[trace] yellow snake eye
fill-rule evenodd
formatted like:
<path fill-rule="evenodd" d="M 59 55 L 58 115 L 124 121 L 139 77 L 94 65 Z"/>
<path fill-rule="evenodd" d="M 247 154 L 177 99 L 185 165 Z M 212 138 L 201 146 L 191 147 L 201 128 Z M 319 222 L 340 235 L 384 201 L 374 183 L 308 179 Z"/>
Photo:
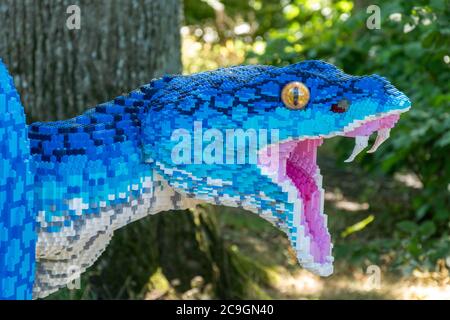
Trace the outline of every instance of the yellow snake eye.
<path fill-rule="evenodd" d="M 310 98 L 310 94 L 309 90 L 303 83 L 299 82 L 290 82 L 284 86 L 281 93 L 281 97 L 283 102 L 288 108 L 296 110 L 300 110 L 304 109 L 308 102 Z"/>

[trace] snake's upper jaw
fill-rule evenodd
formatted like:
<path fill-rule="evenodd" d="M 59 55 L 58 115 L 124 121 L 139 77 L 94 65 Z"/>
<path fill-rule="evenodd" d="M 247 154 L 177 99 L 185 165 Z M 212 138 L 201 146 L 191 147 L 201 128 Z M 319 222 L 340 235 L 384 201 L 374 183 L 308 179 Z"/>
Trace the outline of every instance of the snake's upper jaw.
<path fill-rule="evenodd" d="M 364 135 L 360 136 L 355 136 L 355 146 L 351 154 L 344 162 L 352 162 L 356 157 L 360 153 L 367 148 L 369 141 L 370 135 Z M 374 143 L 371 148 L 366 153 L 372 153 L 376 152 L 383 142 L 385 142 L 390 136 L 391 128 L 382 128 L 377 131 L 377 137 Z"/>

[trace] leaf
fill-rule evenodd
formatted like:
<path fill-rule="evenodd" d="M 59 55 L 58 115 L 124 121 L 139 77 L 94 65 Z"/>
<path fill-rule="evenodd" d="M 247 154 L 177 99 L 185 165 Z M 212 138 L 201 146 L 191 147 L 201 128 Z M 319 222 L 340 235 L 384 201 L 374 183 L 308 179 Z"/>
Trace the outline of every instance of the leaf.
<path fill-rule="evenodd" d="M 450 144 L 450 131 L 446 133 L 436 142 L 436 146 L 440 147 L 444 147 Z"/>
<path fill-rule="evenodd" d="M 414 239 L 411 239 L 406 247 L 408 251 L 412 256 L 417 257 L 421 254 L 422 251 L 421 248 L 420 244 L 417 238 L 412 238 Z"/>
<path fill-rule="evenodd" d="M 417 230 L 418 226 L 415 222 L 409 220 L 405 220 L 398 223 L 397 224 L 397 228 L 402 231 L 406 233 L 413 233 Z"/>
<path fill-rule="evenodd" d="M 375 220 L 374 215 L 369 215 L 369 216 L 355 224 L 346 228 L 341 234 L 342 237 L 344 238 L 351 234 L 362 230 L 369 224 Z"/>
<path fill-rule="evenodd" d="M 412 42 L 405 45 L 405 49 L 404 50 L 406 55 L 412 58 L 417 58 L 421 56 L 425 51 L 423 50 L 420 42 Z"/>
<path fill-rule="evenodd" d="M 417 219 L 422 219 L 428 211 L 430 207 L 431 206 L 427 203 L 425 204 L 424 204 L 417 210 L 416 215 Z"/>
<path fill-rule="evenodd" d="M 430 5 L 433 9 L 438 10 L 445 10 L 446 5 L 446 1 L 444 0 L 431 0 L 430 3 Z"/>
<path fill-rule="evenodd" d="M 432 32 L 428 32 L 426 36 L 423 38 L 422 42 L 422 46 L 425 48 L 429 48 L 433 46 L 436 41 L 436 39 L 439 35 L 439 32 L 437 31 L 430 31 Z"/>
<path fill-rule="evenodd" d="M 436 231 L 436 227 L 433 221 L 427 221 L 422 224 L 421 224 L 419 228 L 419 232 L 422 237 L 422 238 L 426 239 L 432 236 Z"/>

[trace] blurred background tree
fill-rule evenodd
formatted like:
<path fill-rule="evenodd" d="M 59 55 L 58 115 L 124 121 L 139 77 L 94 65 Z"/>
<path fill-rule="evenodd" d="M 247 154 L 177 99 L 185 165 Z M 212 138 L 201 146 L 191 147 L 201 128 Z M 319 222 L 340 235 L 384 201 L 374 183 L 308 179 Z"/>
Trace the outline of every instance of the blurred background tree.
<path fill-rule="evenodd" d="M 177 73 L 181 71 L 180 47 L 180 35 L 174 28 L 179 28 L 183 11 L 178 1 L 173 0 L 162 3 L 158 1 L 88 1 L 43 0 L 38 2 L 25 0 L 1 0 L 0 5 L 0 54 L 13 75 L 25 106 L 28 121 L 65 119 L 74 116 L 99 103 L 113 98 L 165 73 Z M 71 30 L 65 26 L 71 14 L 66 13 L 68 7 L 74 4 L 79 6 L 81 15 L 80 30 Z"/>
<path fill-rule="evenodd" d="M 391 137 L 376 154 L 360 156 L 350 167 L 341 163 L 352 147 L 350 139 L 336 138 L 326 142 L 319 150 L 319 160 L 327 191 L 325 207 L 335 247 L 336 271 L 332 278 L 320 279 L 300 269 L 284 235 L 256 216 L 240 210 L 203 205 L 195 211 L 149 217 L 117 232 L 110 247 L 92 269 L 83 276 L 83 289 L 75 292 L 62 291 L 49 298 L 304 298 L 400 298 L 449 297 L 450 287 L 450 163 L 447 159 L 450 152 L 450 95 L 449 91 L 450 45 L 450 5 L 448 0 L 387 1 L 343 0 L 208 0 L 160 1 L 108 2 L 97 6 L 86 1 L 78 1 L 82 8 L 92 6 L 92 10 L 84 10 L 83 18 L 92 28 L 85 28 L 78 34 L 67 35 L 62 30 L 47 36 L 55 43 L 61 43 L 61 50 L 53 50 L 52 44 L 43 40 L 28 48 L 34 39 L 28 33 L 42 36 L 39 28 L 32 30 L 20 25 L 20 19 L 42 15 L 49 8 L 62 8 L 67 2 L 44 0 L 37 5 L 22 1 L 2 1 L 0 7 L 0 39 L 10 39 L 0 41 L 0 52 L 16 77 L 24 100 L 34 118 L 44 115 L 50 119 L 67 113 L 54 111 L 69 102 L 71 115 L 88 106 L 108 99 L 148 81 L 152 76 L 180 71 L 177 34 L 181 31 L 183 72 L 187 74 L 219 67 L 247 63 L 283 65 L 309 59 L 321 59 L 331 62 L 350 74 L 359 75 L 376 73 L 384 76 L 411 98 L 413 107 L 392 131 Z M 40 72 L 36 71 L 27 77 L 34 64 L 43 70 L 37 81 L 53 84 L 52 75 L 73 68 L 71 58 L 85 76 L 76 85 L 77 98 L 32 89 L 41 85 L 31 78 Z M 369 290 L 364 287 L 365 269 L 375 263 L 383 272 L 383 285 L 381 290 Z M 381 13 L 380 29 L 371 30 L 366 27 L 368 5 L 378 5 Z M 68 57 L 73 40 L 79 49 L 103 48 L 94 57 L 84 52 Z M 129 42 L 133 52 L 122 50 L 117 35 Z M 44 105 L 39 99 L 49 97 L 50 112 L 40 110 Z M 71 75 L 64 75 L 55 90 L 71 81 Z M 103 76 L 106 82 L 94 85 Z M 47 61 L 38 66 L 33 61 Z M 113 43 L 114 51 L 105 43 Z M 184 23 L 179 19 L 184 11 Z M 67 61 L 60 67 L 57 61 Z M 151 52 L 155 58 L 146 59 Z"/>

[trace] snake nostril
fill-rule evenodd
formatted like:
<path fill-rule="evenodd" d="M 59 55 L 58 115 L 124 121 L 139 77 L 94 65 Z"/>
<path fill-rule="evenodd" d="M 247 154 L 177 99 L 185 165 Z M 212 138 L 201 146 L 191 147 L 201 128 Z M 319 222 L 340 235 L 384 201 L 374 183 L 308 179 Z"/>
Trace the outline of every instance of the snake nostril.
<path fill-rule="evenodd" d="M 337 113 L 343 113 L 347 111 L 349 107 L 350 104 L 348 100 L 346 99 L 341 99 L 338 104 L 333 104 L 331 107 L 331 111 Z"/>

